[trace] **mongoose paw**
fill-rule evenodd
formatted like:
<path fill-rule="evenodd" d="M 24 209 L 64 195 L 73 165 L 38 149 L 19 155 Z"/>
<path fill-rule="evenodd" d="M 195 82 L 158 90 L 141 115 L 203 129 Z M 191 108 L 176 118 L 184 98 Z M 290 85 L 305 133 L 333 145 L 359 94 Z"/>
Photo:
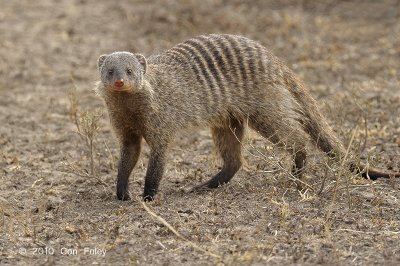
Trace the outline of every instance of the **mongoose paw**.
<path fill-rule="evenodd" d="M 130 195 L 128 191 L 120 192 L 122 191 L 117 191 L 117 196 L 118 200 L 125 201 L 127 201 L 131 199 Z"/>
<path fill-rule="evenodd" d="M 222 170 L 217 174 L 214 176 L 209 180 L 203 183 L 192 188 L 189 192 L 194 192 L 205 191 L 217 188 L 229 182 L 236 172 L 236 167 L 233 171 L 227 170 Z"/>
<path fill-rule="evenodd" d="M 193 187 L 188 190 L 189 193 L 205 191 L 208 191 L 218 187 L 219 185 L 220 184 L 216 185 L 214 184 L 209 181 L 204 183 L 203 183 L 199 185 Z"/>
<path fill-rule="evenodd" d="M 143 199 L 145 202 L 149 202 L 154 200 L 154 194 L 153 196 L 151 195 L 145 195 L 144 194 Z"/>

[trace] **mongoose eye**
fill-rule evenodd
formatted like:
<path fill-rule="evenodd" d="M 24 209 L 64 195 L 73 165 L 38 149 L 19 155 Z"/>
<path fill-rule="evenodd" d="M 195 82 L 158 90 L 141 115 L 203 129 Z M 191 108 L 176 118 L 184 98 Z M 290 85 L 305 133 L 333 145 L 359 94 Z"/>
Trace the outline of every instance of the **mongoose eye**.
<path fill-rule="evenodd" d="M 109 75 L 112 75 L 114 71 L 113 69 L 109 69 L 108 72 Z"/>
<path fill-rule="evenodd" d="M 130 74 L 128 75 L 132 74 L 132 69 L 127 69 L 127 74 Z"/>

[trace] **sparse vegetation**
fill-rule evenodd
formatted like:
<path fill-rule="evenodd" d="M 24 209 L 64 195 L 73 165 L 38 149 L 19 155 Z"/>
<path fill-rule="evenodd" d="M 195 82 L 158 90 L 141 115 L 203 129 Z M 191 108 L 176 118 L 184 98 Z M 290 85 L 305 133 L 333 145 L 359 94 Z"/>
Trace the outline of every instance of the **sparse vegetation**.
<path fill-rule="evenodd" d="M 106 114 L 99 115 L 104 105 L 92 92 L 93 82 L 97 77 L 96 59 L 100 54 L 118 50 L 128 50 L 149 56 L 189 37 L 206 32 L 221 32 L 239 34 L 258 40 L 280 57 L 304 79 L 339 135 L 349 148 L 348 159 L 357 158 L 374 166 L 400 172 L 400 130 L 399 95 L 400 43 L 399 4 L 397 0 L 371 1 L 217 1 L 127 1 L 58 1 L 43 0 L 38 2 L 2 1 L 0 13 L 0 201 L 0 265 L 48 264 L 67 265 L 81 264 L 186 265 L 235 265 L 370 264 L 395 265 L 400 261 L 399 244 L 400 218 L 398 212 L 400 193 L 398 180 L 369 181 L 357 177 L 310 146 L 310 158 L 302 189 L 298 189 L 290 172 L 289 157 L 253 132 L 248 132 L 244 144 L 245 166 L 229 184 L 212 191 L 188 193 L 188 189 L 215 174 L 220 162 L 213 157 L 213 145 L 208 130 L 201 130 L 179 136 L 171 152 L 159 195 L 154 202 L 144 205 L 136 199 L 142 191 L 149 151 L 146 144 L 129 184 L 133 201 L 118 202 L 114 194 L 116 174 L 115 161 L 118 156 L 118 144 L 114 137 Z M 86 253 L 84 248 L 106 250 L 105 256 Z M 75 88 L 70 95 L 65 94 L 71 87 Z"/>
<path fill-rule="evenodd" d="M 90 161 L 90 175 L 95 177 L 94 147 L 94 143 L 95 137 L 99 130 L 99 121 L 102 115 L 101 110 L 93 110 L 79 111 L 78 102 L 76 93 L 76 89 L 72 90 L 68 93 L 70 104 L 70 116 L 72 120 L 75 124 L 77 129 L 77 132 L 86 145 L 88 149 Z"/>

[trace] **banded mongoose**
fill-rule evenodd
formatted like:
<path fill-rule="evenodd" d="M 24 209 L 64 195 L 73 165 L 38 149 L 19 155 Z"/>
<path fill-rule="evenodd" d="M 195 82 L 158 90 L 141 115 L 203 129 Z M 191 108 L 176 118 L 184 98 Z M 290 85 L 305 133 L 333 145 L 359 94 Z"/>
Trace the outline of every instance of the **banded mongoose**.
<path fill-rule="evenodd" d="M 290 69 L 258 42 L 240 36 L 221 34 L 213 34 L 199 36 L 185 41 L 158 55 L 153 55 L 146 59 L 143 55 L 126 52 L 116 52 L 98 57 L 98 67 L 101 78 L 96 91 L 104 100 L 108 110 L 111 123 L 120 142 L 120 156 L 116 187 L 118 200 L 129 200 L 128 179 L 139 157 L 142 137 L 146 140 L 151 150 L 146 176 L 143 196 L 144 200 L 152 200 L 156 194 L 164 171 L 169 145 L 178 131 L 193 126 L 207 125 L 211 128 L 213 139 L 223 161 L 223 167 L 217 174 L 198 188 L 214 188 L 229 181 L 242 166 L 241 145 L 246 124 L 267 139 L 290 152 L 294 158 L 293 174 L 300 179 L 306 162 L 306 143 L 309 136 L 321 150 L 334 158 L 342 158 L 345 153 L 344 146 L 335 135 L 302 82 Z M 365 165 L 358 166 L 348 165 L 366 177 L 373 179 L 392 176 L 399 177 L 399 173 L 388 174 L 372 168 L 364 169 Z"/>

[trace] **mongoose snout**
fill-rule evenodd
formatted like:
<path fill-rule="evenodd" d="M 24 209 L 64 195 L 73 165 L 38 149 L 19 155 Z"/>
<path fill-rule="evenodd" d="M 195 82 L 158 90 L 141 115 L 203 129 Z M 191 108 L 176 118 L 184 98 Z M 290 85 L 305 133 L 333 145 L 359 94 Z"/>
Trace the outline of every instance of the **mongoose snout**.
<path fill-rule="evenodd" d="M 188 127 L 201 126 L 210 126 L 215 145 L 223 160 L 222 168 L 217 174 L 196 188 L 214 188 L 230 181 L 242 165 L 242 143 L 247 126 L 277 146 L 287 151 L 293 157 L 293 166 L 291 175 L 301 178 L 305 168 L 307 156 L 306 143 L 310 140 L 321 150 L 331 157 L 339 161 L 345 157 L 346 151 L 342 143 L 336 136 L 319 109 L 317 102 L 312 98 L 303 82 L 282 62 L 258 42 L 240 36 L 221 34 L 212 34 L 195 37 L 177 45 L 161 54 L 150 56 L 147 60 L 143 55 L 126 52 L 117 52 L 100 56 L 98 63 L 101 81 L 97 88 L 97 92 L 104 100 L 107 106 L 111 122 L 120 143 L 120 158 L 117 177 L 117 197 L 121 200 L 129 200 L 128 179 L 139 158 L 142 139 L 146 140 L 151 149 L 148 168 L 145 177 L 144 200 L 152 200 L 156 194 L 164 171 L 169 148 L 177 132 Z M 368 179 L 400 177 L 400 173 L 383 172 L 361 163 L 349 162 L 347 166 Z"/>
<path fill-rule="evenodd" d="M 124 80 L 122 79 L 117 79 L 114 84 L 115 84 L 116 87 L 123 87 L 124 85 Z"/>

